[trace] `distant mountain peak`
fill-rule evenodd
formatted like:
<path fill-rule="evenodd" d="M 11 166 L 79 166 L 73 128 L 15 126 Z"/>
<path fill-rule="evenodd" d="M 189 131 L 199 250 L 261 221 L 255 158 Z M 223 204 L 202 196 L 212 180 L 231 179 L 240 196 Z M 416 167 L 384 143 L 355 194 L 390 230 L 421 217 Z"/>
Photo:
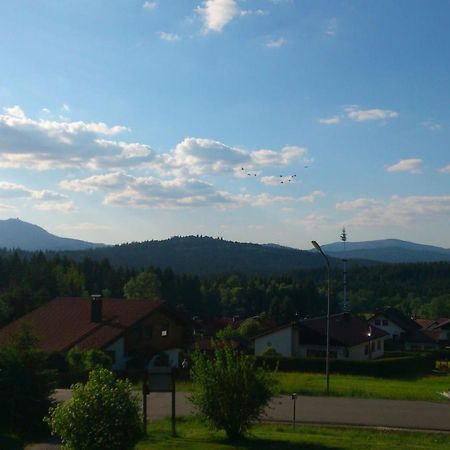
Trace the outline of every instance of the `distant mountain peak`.
<path fill-rule="evenodd" d="M 52 251 L 75 250 L 85 250 L 104 246 L 104 244 L 99 244 L 75 239 L 59 237 L 50 233 L 40 226 L 26 222 L 18 218 L 10 218 L 5 220 L 0 220 L 0 248 L 14 249 L 18 249 L 30 251 L 45 250 Z"/>

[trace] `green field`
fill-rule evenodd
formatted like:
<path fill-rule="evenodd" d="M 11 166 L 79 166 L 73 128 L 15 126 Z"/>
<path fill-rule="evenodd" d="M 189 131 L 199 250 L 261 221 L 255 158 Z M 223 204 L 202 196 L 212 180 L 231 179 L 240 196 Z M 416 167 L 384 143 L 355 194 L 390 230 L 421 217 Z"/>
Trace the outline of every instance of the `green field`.
<path fill-rule="evenodd" d="M 416 400 L 447 402 L 449 401 L 438 393 L 450 390 L 450 375 L 442 376 L 426 376 L 417 378 L 393 379 L 348 375 L 330 374 L 330 395 L 345 397 L 408 400 Z M 289 372 L 277 372 L 275 376 L 278 382 L 277 394 L 290 394 L 295 392 L 300 395 L 317 396 L 325 395 L 325 376 L 317 373 Z M 178 382 L 177 391 L 192 391 L 192 384 L 188 382 Z"/>
<path fill-rule="evenodd" d="M 393 399 L 404 400 L 449 401 L 438 393 L 450 390 L 450 376 L 430 376 L 408 379 L 390 379 L 361 376 L 330 374 L 330 395 L 339 396 L 365 398 Z M 313 396 L 324 395 L 325 389 L 325 375 L 315 373 L 279 372 L 276 376 L 279 382 L 280 393 L 289 394 L 296 392 L 301 395 L 309 395 Z"/>
<path fill-rule="evenodd" d="M 248 438 L 242 442 L 235 444 L 230 444 L 225 437 L 224 433 L 211 431 L 195 419 L 184 419 L 177 422 L 177 429 L 178 437 L 172 438 L 170 434 L 170 421 L 162 421 L 150 424 L 148 428 L 148 437 L 140 442 L 137 449 L 142 450 L 171 450 L 175 449 L 192 450 L 280 450 L 292 450 L 296 449 L 309 450 L 319 450 L 323 449 L 334 450 L 342 449 L 367 450 L 375 449 L 388 450 L 442 450 L 450 447 L 450 434 L 431 434 L 407 432 L 377 431 L 361 429 L 334 428 L 328 427 L 297 426 L 295 432 L 291 426 L 283 425 L 258 425 L 253 428 Z"/>

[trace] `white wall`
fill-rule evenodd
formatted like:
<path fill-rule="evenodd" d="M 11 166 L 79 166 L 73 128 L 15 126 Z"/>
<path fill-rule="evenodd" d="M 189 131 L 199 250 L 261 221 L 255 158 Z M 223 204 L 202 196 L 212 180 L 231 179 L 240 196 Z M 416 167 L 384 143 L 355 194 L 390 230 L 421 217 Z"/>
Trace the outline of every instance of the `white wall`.
<path fill-rule="evenodd" d="M 380 314 L 370 320 L 370 324 L 384 331 L 389 334 L 389 336 L 392 340 L 394 335 L 399 336 L 405 331 L 389 319 L 382 314 Z M 386 320 L 388 321 L 388 325 L 382 325 L 382 320 Z M 375 321 L 376 319 L 379 319 L 381 324 L 376 326 Z"/>
<path fill-rule="evenodd" d="M 275 351 L 283 356 L 289 357 L 292 356 L 292 349 L 293 333 L 292 326 L 288 326 L 288 327 L 278 330 L 255 339 L 255 355 L 259 355 L 264 350 L 268 347 L 274 349 Z"/>
<path fill-rule="evenodd" d="M 109 351 L 116 353 L 115 354 L 115 361 L 111 368 L 114 370 L 123 370 L 126 368 L 126 364 L 127 358 L 125 357 L 124 346 L 124 341 L 123 336 L 116 341 L 104 350 Z"/>

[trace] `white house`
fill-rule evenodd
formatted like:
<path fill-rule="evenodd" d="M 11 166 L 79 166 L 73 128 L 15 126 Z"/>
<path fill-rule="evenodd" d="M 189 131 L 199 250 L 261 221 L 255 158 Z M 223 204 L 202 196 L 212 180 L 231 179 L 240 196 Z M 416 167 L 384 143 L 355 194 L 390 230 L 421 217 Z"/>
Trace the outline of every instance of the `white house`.
<path fill-rule="evenodd" d="M 268 331 L 255 338 L 255 354 L 260 356 L 267 348 L 271 348 L 283 356 L 304 358 L 311 357 L 324 357 L 326 352 L 326 317 L 310 319 L 294 322 Z M 330 358 L 361 360 L 378 358 L 384 355 L 384 340 L 387 334 L 376 327 L 370 325 L 364 318 L 346 313 L 330 316 Z"/>
<path fill-rule="evenodd" d="M 388 334 L 387 344 L 391 349 L 412 350 L 428 350 L 437 348 L 437 344 L 432 338 L 422 331 L 421 326 L 414 320 L 406 316 L 398 310 L 394 308 L 387 308 L 384 310 L 376 313 L 369 321 L 371 325 L 380 329 Z"/>

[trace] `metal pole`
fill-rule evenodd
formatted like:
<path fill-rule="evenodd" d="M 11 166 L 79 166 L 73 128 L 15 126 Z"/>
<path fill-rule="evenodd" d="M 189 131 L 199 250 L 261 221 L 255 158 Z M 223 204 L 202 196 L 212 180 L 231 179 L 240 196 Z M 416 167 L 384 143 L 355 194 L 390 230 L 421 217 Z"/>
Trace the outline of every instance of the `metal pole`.
<path fill-rule="evenodd" d="M 172 369 L 171 379 L 172 383 L 172 396 L 171 394 L 172 400 L 172 436 L 176 438 L 176 424 L 175 422 L 176 420 L 175 416 L 176 412 L 176 406 L 175 402 L 176 398 L 175 391 L 175 371 L 176 370 Z"/>
<path fill-rule="evenodd" d="M 144 434 L 146 434 L 147 420 L 147 395 L 148 391 L 147 386 L 147 374 L 144 370 L 143 380 L 142 383 L 142 387 L 143 417 L 143 428 Z"/>
<path fill-rule="evenodd" d="M 328 276 L 327 285 L 327 307 L 326 342 L 326 395 L 329 396 L 329 357 L 330 335 L 330 264 L 328 258 L 322 250 L 320 246 L 316 241 L 312 241 L 313 246 L 319 251 L 324 258 L 326 262 L 327 266 L 327 278 Z"/>
<path fill-rule="evenodd" d="M 330 267 L 329 263 L 328 258 L 326 258 L 327 264 L 328 281 L 327 294 L 327 330 L 326 359 L 326 395 L 329 396 L 329 358 L 330 336 Z"/>

